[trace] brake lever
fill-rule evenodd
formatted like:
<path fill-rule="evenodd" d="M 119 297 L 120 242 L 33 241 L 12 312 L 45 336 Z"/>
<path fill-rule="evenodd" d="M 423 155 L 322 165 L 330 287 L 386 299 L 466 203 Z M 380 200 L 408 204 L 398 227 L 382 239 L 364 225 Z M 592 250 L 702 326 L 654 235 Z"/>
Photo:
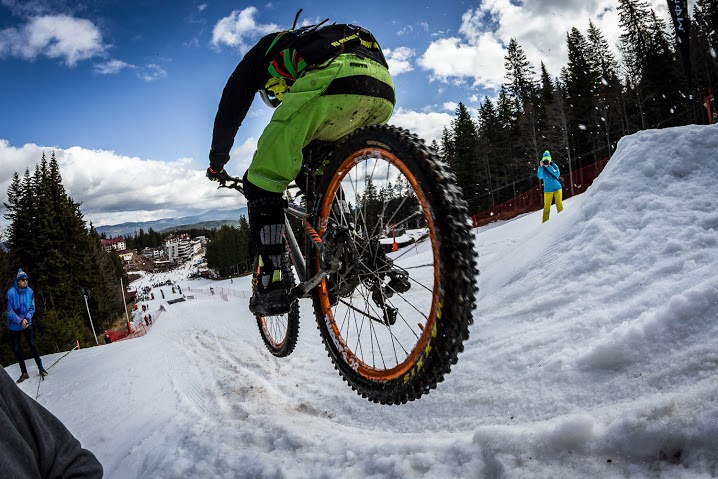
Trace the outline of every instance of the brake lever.
<path fill-rule="evenodd" d="M 243 187 L 243 183 L 242 178 L 237 177 L 233 177 L 229 176 L 224 182 L 222 182 L 218 185 L 218 189 L 223 188 L 227 188 L 234 189 L 238 191 L 244 195 Z"/>

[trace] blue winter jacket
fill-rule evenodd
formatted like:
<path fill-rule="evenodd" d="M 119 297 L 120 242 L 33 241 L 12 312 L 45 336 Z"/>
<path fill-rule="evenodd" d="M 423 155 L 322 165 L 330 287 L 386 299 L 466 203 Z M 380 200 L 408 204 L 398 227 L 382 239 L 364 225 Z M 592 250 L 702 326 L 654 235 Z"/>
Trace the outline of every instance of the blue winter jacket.
<path fill-rule="evenodd" d="M 19 331 L 23 329 L 21 323 L 22 319 L 28 319 L 28 326 L 32 325 L 32 317 L 35 311 L 34 292 L 28 285 L 24 288 L 20 288 L 16 279 L 13 286 L 7 291 L 6 316 L 7 327 L 12 331 Z"/>
<path fill-rule="evenodd" d="M 538 169 L 537 175 L 539 179 L 543 180 L 544 184 L 544 192 L 547 193 L 557 191 L 563 188 L 561 184 L 557 179 L 560 175 L 559 167 L 554 163 L 552 162 L 547 166 L 540 165 Z M 551 170 L 551 173 L 557 178 L 555 178 L 549 173 L 543 169 Z"/>

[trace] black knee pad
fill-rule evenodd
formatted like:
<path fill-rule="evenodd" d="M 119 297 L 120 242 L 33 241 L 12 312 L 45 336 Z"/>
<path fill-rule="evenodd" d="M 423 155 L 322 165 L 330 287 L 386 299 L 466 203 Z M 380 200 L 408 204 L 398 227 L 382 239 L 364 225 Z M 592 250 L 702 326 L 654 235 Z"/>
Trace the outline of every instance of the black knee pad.
<path fill-rule="evenodd" d="M 274 267 L 279 265 L 279 257 L 284 251 L 282 238 L 284 233 L 285 223 L 284 209 L 286 202 L 281 193 L 270 192 L 258 187 L 249 181 L 246 172 L 243 180 L 245 196 L 247 200 L 250 227 L 252 239 L 259 254 L 264 258 L 265 262 L 270 261 Z"/>
<path fill-rule="evenodd" d="M 286 203 L 281 193 L 276 193 L 265 190 L 251 183 L 247 178 L 246 172 L 243 181 L 245 196 L 247 200 L 249 218 L 253 233 L 253 238 L 257 232 L 257 245 L 259 242 L 259 231 L 262 226 L 273 224 L 284 224 L 284 208 Z"/>

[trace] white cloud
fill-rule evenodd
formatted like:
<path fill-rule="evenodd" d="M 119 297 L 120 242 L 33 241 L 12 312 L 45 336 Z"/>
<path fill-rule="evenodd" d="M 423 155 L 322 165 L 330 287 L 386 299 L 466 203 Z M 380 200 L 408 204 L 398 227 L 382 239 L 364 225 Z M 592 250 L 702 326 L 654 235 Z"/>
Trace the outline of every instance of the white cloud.
<path fill-rule="evenodd" d="M 163 68 L 158 65 L 154 64 L 148 64 L 138 72 L 138 77 L 147 82 L 151 82 L 163 78 L 167 76 L 167 72 Z"/>
<path fill-rule="evenodd" d="M 114 59 L 94 66 L 94 71 L 99 74 L 104 75 L 111 75 L 116 74 L 125 69 L 135 70 L 137 77 L 146 82 L 150 82 L 158 80 L 167 76 L 167 70 L 156 64 L 148 64 L 143 67 L 139 67 L 135 65 Z"/>
<path fill-rule="evenodd" d="M 505 54 L 501 43 L 491 34 L 487 33 L 479 36 L 474 44 L 462 43 L 461 39 L 453 37 L 440 39 L 431 43 L 427 50 L 418 60 L 419 65 L 432 73 L 432 78 L 442 81 L 453 79 L 470 80 L 474 86 L 497 88 L 503 81 L 504 72 L 503 67 L 503 58 Z"/>
<path fill-rule="evenodd" d="M 73 67 L 79 62 L 103 54 L 106 48 L 102 41 L 102 36 L 98 28 L 89 20 L 76 18 L 64 15 L 46 15 L 30 19 L 27 24 L 19 28 L 8 28 L 0 31 L 0 57 L 11 56 L 29 60 L 33 60 L 42 55 L 50 58 L 62 60 L 67 66 Z"/>
<path fill-rule="evenodd" d="M 236 143 L 230 152 L 231 161 L 224 167 L 231 176 L 242 176 L 249 166 L 254 156 L 257 146 L 258 138 L 250 137 L 240 144 L 238 146 Z"/>
<path fill-rule="evenodd" d="M 453 112 L 451 113 L 455 112 L 458 107 L 458 103 L 456 102 L 445 102 L 442 106 L 443 110 Z"/>
<path fill-rule="evenodd" d="M 413 32 L 413 26 L 409 25 L 405 25 L 405 26 L 396 32 L 397 37 L 398 36 L 401 36 L 409 34 Z"/>
<path fill-rule="evenodd" d="M 99 74 L 104 75 L 109 75 L 116 74 L 123 70 L 127 68 L 135 70 L 136 66 L 119 60 L 114 59 L 94 66 L 94 71 Z"/>
<path fill-rule="evenodd" d="M 75 146 L 66 149 L 28 144 L 21 147 L 12 147 L 7 140 L 0 140 L 0 162 L 4 166 L 0 171 L 0 204 L 7 201 L 7 191 L 15 171 L 22 177 L 27 168 L 32 173 L 44 153 L 48 159 L 54 151 L 57 158 L 66 191 L 77 202 L 82 203 L 81 210 L 86 220 L 91 221 L 97 226 L 139 219 L 146 220 L 190 215 L 211 209 L 223 209 L 238 208 L 245 204 L 243 197 L 235 192 L 226 190 L 217 190 L 216 186 L 205 178 L 205 164 L 199 165 L 190 159 L 184 158 L 168 162 L 126 156 L 105 150 L 93 150 Z M 0 213 L 4 213 L 4 208 L 0 206 Z"/>
<path fill-rule="evenodd" d="M 401 47 L 393 49 L 384 49 L 384 53 L 389 66 L 389 70 L 393 76 L 413 70 L 410 59 L 415 56 L 415 52 L 413 49 L 406 47 Z"/>
<path fill-rule="evenodd" d="M 612 0 L 588 0 L 580 2 L 569 0 L 546 0 L 535 2 L 516 2 L 512 0 L 484 0 L 478 8 L 468 10 L 463 14 L 458 37 L 445 37 L 441 33 L 417 61 L 421 67 L 431 72 L 432 78 L 444 82 L 462 80 L 472 82 L 473 87 L 496 88 L 505 81 L 504 57 L 506 53 L 505 48 L 511 38 L 515 38 L 538 76 L 541 61 L 545 64 L 549 73 L 556 78 L 567 62 L 566 35 L 574 27 L 585 33 L 590 19 L 601 30 L 615 54 L 620 32 L 616 1 Z M 663 0 L 649 0 L 649 4 L 661 18 L 669 19 L 666 4 Z"/>
<path fill-rule="evenodd" d="M 455 118 L 453 114 L 434 112 L 421 112 L 400 108 L 398 108 L 394 113 L 390 121 L 391 124 L 405 128 L 409 130 L 421 138 L 429 145 L 434 139 L 439 143 L 444 128 L 449 127 L 451 122 Z"/>
<path fill-rule="evenodd" d="M 259 24 L 253 19 L 257 11 L 256 7 L 248 7 L 241 11 L 235 10 L 229 16 L 225 17 L 218 21 L 213 30 L 212 39 L 212 44 L 218 47 L 223 44 L 238 48 L 241 52 L 245 52 L 250 49 L 253 43 L 252 41 L 258 37 L 280 30 L 278 26 L 274 24 Z"/>

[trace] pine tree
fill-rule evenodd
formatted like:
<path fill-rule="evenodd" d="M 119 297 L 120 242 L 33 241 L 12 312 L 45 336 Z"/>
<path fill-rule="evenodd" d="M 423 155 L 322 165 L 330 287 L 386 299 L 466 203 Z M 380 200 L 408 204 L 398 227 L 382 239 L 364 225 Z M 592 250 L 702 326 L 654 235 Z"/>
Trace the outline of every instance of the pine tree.
<path fill-rule="evenodd" d="M 451 164 L 454 160 L 454 154 L 453 139 L 452 132 L 448 128 L 444 127 L 442 134 L 441 141 L 441 145 L 438 151 L 441 157 L 446 163 Z"/>
<path fill-rule="evenodd" d="M 546 129 L 548 128 L 547 119 L 549 105 L 552 103 L 554 94 L 553 82 L 546 68 L 545 64 L 541 61 L 540 66 L 540 78 L 536 93 L 536 104 L 540 136 L 542 142 L 545 142 Z"/>
<path fill-rule="evenodd" d="M 481 211 L 496 205 L 497 201 L 495 191 L 500 188 L 495 172 L 497 168 L 491 164 L 500 164 L 499 150 L 498 146 L 501 140 L 501 132 L 499 127 L 498 116 L 495 107 L 489 98 L 485 98 L 484 102 L 480 105 L 478 121 L 479 141 L 479 148 L 481 161 L 485 166 L 485 174 L 489 194 L 488 201 L 482 201 L 479 206 Z"/>
<path fill-rule="evenodd" d="M 519 194 L 518 186 L 521 180 L 526 179 L 521 167 L 525 159 L 522 154 L 522 149 L 518 147 L 515 140 L 518 135 L 518 113 L 513 102 L 508 94 L 506 86 L 502 85 L 500 89 L 497 104 L 497 119 L 501 134 L 497 147 L 497 153 L 496 158 L 498 162 L 497 170 L 502 186 L 501 195 L 504 200 Z"/>
<path fill-rule="evenodd" d="M 522 49 L 518 44 L 515 38 L 511 38 L 507 50 L 505 58 L 505 65 L 507 82 L 506 87 L 508 93 L 515 103 L 514 107 L 517 112 L 521 112 L 525 111 L 528 105 L 532 104 L 533 96 L 535 89 L 535 85 L 533 79 L 535 74 Z"/>
<path fill-rule="evenodd" d="M 592 63 L 594 71 L 599 75 L 595 84 L 594 102 L 598 117 L 596 124 L 601 133 L 605 137 L 606 151 L 606 156 L 610 157 L 612 153 L 612 146 L 615 141 L 624 132 L 619 101 L 623 87 L 618 76 L 618 65 L 609 47 L 608 43 L 600 30 L 593 22 L 589 21 L 589 26 L 587 38 L 588 42 L 589 61 Z"/>
<path fill-rule="evenodd" d="M 644 73 L 644 85 L 651 100 L 648 110 L 652 121 L 651 125 L 656 127 L 675 126 L 688 122 L 692 122 L 692 114 L 682 119 L 678 118 L 678 114 L 687 114 L 690 110 L 690 105 L 683 100 L 691 95 L 687 88 L 687 82 L 684 76 L 682 67 L 672 43 L 669 38 L 665 21 L 657 17 L 655 11 L 651 10 L 650 28 L 652 33 L 651 40 L 651 48 L 647 67 Z M 673 85 L 673 88 L 666 88 L 666 85 Z"/>
<path fill-rule="evenodd" d="M 647 129 L 647 124 L 644 110 L 645 104 L 644 93 L 641 87 L 644 72 L 649 58 L 650 36 L 649 27 L 645 20 L 649 15 L 650 9 L 646 2 L 635 0 L 619 0 L 618 10 L 622 32 L 619 38 L 619 49 L 622 55 L 622 63 L 627 88 L 635 93 L 636 97 L 635 105 L 638 109 L 641 129 Z"/>
<path fill-rule="evenodd" d="M 575 156 L 575 151 L 569 124 L 570 108 L 566 100 L 567 96 L 564 87 L 559 80 L 556 80 L 554 87 L 554 94 L 547 110 L 547 118 L 546 139 L 553 158 L 565 158 L 567 161 L 569 174 L 570 176 L 574 168 Z"/>
<path fill-rule="evenodd" d="M 562 78 L 570 108 L 570 132 L 575 140 L 575 146 L 579 158 L 589 155 L 594 149 L 593 135 L 595 114 L 594 95 L 598 80 L 600 76 L 595 64 L 589 57 L 589 49 L 587 41 L 578 29 L 572 28 L 567 37 L 568 56 L 569 61 L 562 73 Z"/>
<path fill-rule="evenodd" d="M 623 63 L 626 73 L 626 86 L 635 96 L 635 104 L 639 113 L 641 129 L 678 124 L 682 121 L 676 117 L 677 113 L 686 111 L 677 89 L 665 86 L 682 84 L 679 65 L 666 35 L 666 25 L 645 2 L 636 0 L 619 0 L 619 10 L 620 25 L 623 31 L 619 45 L 623 58 Z"/>
<path fill-rule="evenodd" d="M 480 193 L 482 188 L 488 186 L 486 181 L 478 174 L 478 134 L 476 125 L 465 106 L 460 102 L 456 111 L 456 117 L 452 122 L 453 140 L 452 144 L 453 154 L 450 164 L 457 177 L 457 181 L 469 206 L 469 211 L 474 212 L 478 211 Z"/>
<path fill-rule="evenodd" d="M 697 0 L 694 11 L 694 16 L 691 33 L 692 45 L 692 52 L 694 59 L 695 86 L 700 95 L 700 99 L 707 98 L 709 103 L 713 97 L 712 105 L 708 103 L 712 114 L 718 110 L 718 26 L 718 3 L 714 0 Z M 704 108 L 700 123 L 711 123 L 712 119 L 707 117 L 708 111 Z"/>
<path fill-rule="evenodd" d="M 540 89 L 539 93 L 544 105 L 549 105 L 553 100 L 554 93 L 554 89 L 553 82 L 546 68 L 545 64 L 541 61 L 540 68 L 541 72 L 540 77 Z"/>
<path fill-rule="evenodd" d="M 20 207 L 22 203 L 22 187 L 20 178 L 17 172 L 14 172 L 11 183 L 7 191 L 8 201 L 3 203 L 6 209 L 6 213 L 3 215 L 5 219 L 9 221 L 9 225 L 6 231 L 6 235 L 8 240 L 8 245 L 18 253 L 19 253 L 20 246 L 13 241 L 16 237 L 17 233 L 14 229 L 20 226 L 19 221 L 20 214 L 22 210 Z"/>

